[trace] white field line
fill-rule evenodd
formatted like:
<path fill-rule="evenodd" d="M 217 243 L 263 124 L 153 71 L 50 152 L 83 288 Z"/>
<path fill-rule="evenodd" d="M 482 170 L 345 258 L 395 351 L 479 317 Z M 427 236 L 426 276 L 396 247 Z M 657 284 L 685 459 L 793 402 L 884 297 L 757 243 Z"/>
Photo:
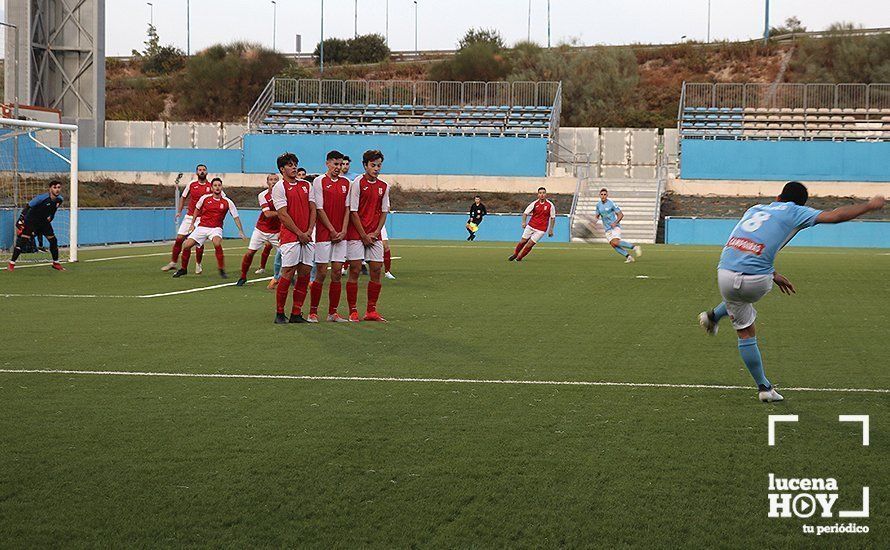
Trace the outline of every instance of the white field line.
<path fill-rule="evenodd" d="M 231 282 L 233 283 L 224 283 L 210 286 L 170 292 L 145 295 L 133 296 L 136 298 L 154 298 L 163 297 L 200 292 L 210 290 L 231 286 L 233 286 L 237 283 Z M 272 279 L 271 275 L 270 277 L 247 280 L 247 284 L 251 283 L 268 281 Z"/>
<path fill-rule="evenodd" d="M 457 384 L 531 385 L 550 386 L 595 386 L 645 388 L 689 389 L 737 390 L 754 391 L 751 386 L 724 385 L 652 383 L 591 381 L 559 381 L 537 380 L 489 379 L 442 378 L 390 377 L 364 376 L 323 376 L 301 375 L 249 374 L 194 373 L 123 371 L 102 371 L 47 369 L 0 369 L 0 373 L 9 374 L 89 375 L 102 376 L 118 376 L 209 379 L 245 379 L 268 380 L 319 381 L 369 382 L 434 383 Z M 820 392 L 869 393 L 883 394 L 890 393 L 890 389 L 856 388 L 830 388 L 786 387 L 782 390 L 795 391 Z"/>
<path fill-rule="evenodd" d="M 166 297 L 171 296 L 194 293 L 232 286 L 237 283 L 233 282 L 176 291 L 144 295 L 98 295 L 88 294 L 84 295 L 72 294 L 0 294 L 2 298 L 34 297 L 49 298 L 111 298 L 118 299 L 122 298 L 131 299 L 142 299 Z M 246 284 L 258 282 L 263 282 L 272 279 L 272 276 L 261 278 L 248 280 Z"/>

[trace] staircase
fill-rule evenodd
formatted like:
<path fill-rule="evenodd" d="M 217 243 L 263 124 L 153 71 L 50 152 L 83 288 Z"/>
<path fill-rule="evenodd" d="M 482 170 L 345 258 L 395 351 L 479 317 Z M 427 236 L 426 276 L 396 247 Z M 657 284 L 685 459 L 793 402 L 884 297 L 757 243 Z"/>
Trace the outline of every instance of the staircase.
<path fill-rule="evenodd" d="M 655 243 L 663 187 L 658 179 L 587 179 L 580 183 L 572 220 L 571 236 L 573 242 L 606 243 L 603 226 L 595 222 L 596 204 L 599 200 L 599 190 L 604 187 L 608 189 L 610 198 L 624 212 L 624 217 L 620 223 L 624 239 L 636 243 Z"/>

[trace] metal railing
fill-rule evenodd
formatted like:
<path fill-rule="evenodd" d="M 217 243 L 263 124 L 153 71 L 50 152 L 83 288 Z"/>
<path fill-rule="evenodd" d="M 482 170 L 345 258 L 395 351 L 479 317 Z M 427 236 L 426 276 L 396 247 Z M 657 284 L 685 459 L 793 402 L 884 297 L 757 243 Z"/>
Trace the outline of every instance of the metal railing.
<path fill-rule="evenodd" d="M 254 106 L 261 107 L 265 103 L 270 90 L 274 103 L 282 103 L 332 105 L 382 105 L 443 106 L 530 106 L 553 107 L 560 92 L 560 82 L 502 82 L 414 81 L 289 79 L 276 77 L 272 79 Z"/>
<path fill-rule="evenodd" d="M 262 121 L 274 102 L 274 98 L 275 78 L 272 78 L 266 86 L 248 113 L 248 133 Z"/>
<path fill-rule="evenodd" d="M 756 109 L 799 109 L 890 110 L 890 83 L 844 83 L 840 84 L 820 83 L 782 83 L 778 84 L 760 83 L 683 83 L 678 118 L 682 118 L 685 108 Z"/>

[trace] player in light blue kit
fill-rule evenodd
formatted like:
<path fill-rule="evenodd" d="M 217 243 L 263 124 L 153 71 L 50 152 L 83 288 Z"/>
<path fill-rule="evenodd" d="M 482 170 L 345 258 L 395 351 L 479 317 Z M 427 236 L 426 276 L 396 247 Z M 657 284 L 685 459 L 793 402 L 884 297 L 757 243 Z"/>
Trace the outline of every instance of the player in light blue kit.
<path fill-rule="evenodd" d="M 756 205 L 750 208 L 734 228 L 723 250 L 718 267 L 718 287 L 724 301 L 711 310 L 699 314 L 699 323 L 711 336 L 717 333 L 719 320 L 728 315 L 738 335 L 738 347 L 742 359 L 758 386 L 758 398 L 764 402 L 783 401 L 782 396 L 765 376 L 755 333 L 756 310 L 753 305 L 771 291 L 774 283 L 785 294 L 795 294 L 795 289 L 791 282 L 774 269 L 775 255 L 801 230 L 822 223 L 839 223 L 851 220 L 871 211 L 882 209 L 885 203 L 884 196 L 875 196 L 868 203 L 845 206 L 826 212 L 804 206 L 808 198 L 806 186 L 798 182 L 788 182 L 775 202 L 768 205 Z"/>
<path fill-rule="evenodd" d="M 596 205 L 596 211 L 595 220 L 602 220 L 604 229 L 606 236 L 614 250 L 626 258 L 625 263 L 632 263 L 636 260 L 631 256 L 631 252 L 638 257 L 642 254 L 642 248 L 626 241 L 622 240 L 622 231 L 620 226 L 620 222 L 624 216 L 620 209 L 612 200 L 608 199 L 608 190 L 603 187 L 600 191 L 601 200 Z"/>

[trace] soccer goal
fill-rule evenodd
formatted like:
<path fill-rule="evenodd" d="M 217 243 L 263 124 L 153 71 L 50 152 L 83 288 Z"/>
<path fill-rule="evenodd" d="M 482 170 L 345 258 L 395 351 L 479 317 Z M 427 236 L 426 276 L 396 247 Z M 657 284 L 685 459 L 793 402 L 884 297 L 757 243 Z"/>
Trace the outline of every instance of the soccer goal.
<path fill-rule="evenodd" d="M 55 180 L 61 181 L 63 202 L 52 221 L 52 226 L 60 247 L 60 261 L 77 262 L 78 224 L 78 143 L 77 125 L 0 118 L 0 258 L 7 259 L 11 253 L 20 229 L 16 223 L 24 207 L 36 196 L 47 192 L 49 182 Z M 51 259 L 46 238 L 35 237 L 32 241 L 32 247 L 21 255 L 19 262 L 43 262 Z"/>

